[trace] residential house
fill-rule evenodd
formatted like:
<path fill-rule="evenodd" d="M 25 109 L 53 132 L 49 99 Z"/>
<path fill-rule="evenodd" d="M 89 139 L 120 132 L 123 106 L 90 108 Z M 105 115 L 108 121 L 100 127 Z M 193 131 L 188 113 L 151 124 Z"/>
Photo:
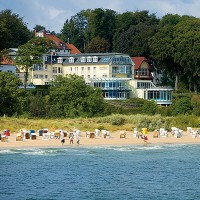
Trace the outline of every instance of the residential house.
<path fill-rule="evenodd" d="M 103 95 L 104 99 L 126 99 L 130 97 L 130 90 L 127 82 L 133 78 L 133 63 L 129 55 L 120 53 L 88 53 L 86 54 L 82 54 L 70 55 L 69 57 L 63 58 L 63 75 L 70 74 L 75 74 L 84 78 L 87 84 L 90 84 L 91 86 L 101 88 Z"/>
<path fill-rule="evenodd" d="M 56 49 L 53 50 L 49 53 L 43 55 L 43 64 L 35 64 L 32 69 L 30 69 L 28 80 L 28 82 L 33 84 L 36 85 L 43 85 L 47 84 L 56 78 L 56 76 L 61 75 L 62 75 L 62 68 L 60 65 L 59 59 L 57 63 L 57 58 L 62 58 L 61 56 L 64 56 L 72 54 L 79 54 L 81 53 L 73 44 L 65 43 L 54 35 L 49 33 L 44 30 L 42 30 L 38 32 L 35 32 L 35 37 L 47 37 L 51 40 L 56 44 Z M 16 75 L 24 82 L 24 74 L 23 70 L 19 70 L 21 71 Z"/>
<path fill-rule="evenodd" d="M 16 55 L 16 49 L 14 48 L 10 48 L 9 51 L 10 51 L 9 55 L 11 58 L 9 59 L 3 58 L 0 64 L 0 72 L 8 72 L 16 74 L 16 66 L 14 64 L 13 59 Z"/>
<path fill-rule="evenodd" d="M 138 97 L 149 100 L 155 100 L 158 105 L 170 105 L 172 102 L 172 88 L 166 87 L 158 87 L 154 84 L 153 79 L 152 71 L 153 71 L 151 62 L 150 60 L 145 58 L 146 57 L 132 57 L 132 61 L 133 61 L 135 65 L 134 66 L 135 73 L 134 74 L 134 80 L 131 80 L 129 84 L 134 88 L 135 88 L 134 92 L 132 93 L 133 97 Z"/>
<path fill-rule="evenodd" d="M 150 60 L 145 58 L 146 57 L 132 57 L 132 61 L 133 61 L 135 65 L 134 66 L 134 79 L 143 80 L 151 80 L 152 82 L 153 78 L 152 74 L 153 68 Z"/>

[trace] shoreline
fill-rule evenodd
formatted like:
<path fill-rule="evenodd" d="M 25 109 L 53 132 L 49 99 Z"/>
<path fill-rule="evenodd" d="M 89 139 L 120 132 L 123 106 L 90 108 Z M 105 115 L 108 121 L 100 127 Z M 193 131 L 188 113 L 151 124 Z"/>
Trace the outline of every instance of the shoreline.
<path fill-rule="evenodd" d="M 79 137 L 80 141 L 80 144 L 76 144 L 76 140 L 74 140 L 74 144 L 70 144 L 70 141 L 68 137 L 65 137 L 65 141 L 64 145 L 61 144 L 61 140 L 59 139 L 42 140 L 42 136 L 37 136 L 36 140 L 32 140 L 28 139 L 21 141 L 16 141 L 16 133 L 12 133 L 8 138 L 8 142 L 1 142 L 0 140 L 0 150 L 7 149 L 15 149 L 46 148 L 77 148 L 86 147 L 91 148 L 89 147 L 110 146 L 119 146 L 142 145 L 146 145 L 144 146 L 153 145 L 178 144 L 184 144 L 182 145 L 193 144 L 200 144 L 200 137 L 194 138 L 190 135 L 185 132 L 184 132 L 182 137 L 180 138 L 175 138 L 170 132 L 168 137 L 163 137 L 153 138 L 153 132 L 150 132 L 147 134 L 148 138 L 148 142 L 149 143 L 145 144 L 143 139 L 139 139 L 135 137 L 133 137 L 133 132 L 131 131 L 126 131 L 126 138 L 120 138 L 120 131 L 114 131 L 116 132 L 111 132 L 111 137 L 109 138 L 101 138 L 103 137 L 99 136 L 96 138 L 86 138 L 85 134 L 83 133 L 82 132 L 82 136 Z"/>

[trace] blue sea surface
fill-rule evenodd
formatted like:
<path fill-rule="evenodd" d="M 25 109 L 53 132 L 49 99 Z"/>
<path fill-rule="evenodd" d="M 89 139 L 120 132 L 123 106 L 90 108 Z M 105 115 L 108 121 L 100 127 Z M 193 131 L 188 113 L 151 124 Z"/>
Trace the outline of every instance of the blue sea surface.
<path fill-rule="evenodd" d="M 165 145 L 150 145 L 112 146 L 68 148 L 69 147 L 57 148 L 7 149 L 0 149 L 0 181 L 1 185 L 0 200 L 62 200 L 66 199 L 89 200 L 119 199 L 154 200 L 200 200 L 200 175 L 199 171 L 200 167 L 200 145 L 175 145 L 167 144 Z"/>

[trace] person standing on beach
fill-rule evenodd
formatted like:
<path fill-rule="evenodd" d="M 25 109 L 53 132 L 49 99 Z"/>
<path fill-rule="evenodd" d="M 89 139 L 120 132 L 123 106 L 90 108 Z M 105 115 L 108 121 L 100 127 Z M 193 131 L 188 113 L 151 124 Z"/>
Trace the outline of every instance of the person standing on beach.
<path fill-rule="evenodd" d="M 73 144 L 73 136 L 70 136 L 70 144 Z"/>
<path fill-rule="evenodd" d="M 149 143 L 147 142 L 148 138 L 147 136 L 146 136 L 143 137 L 144 143 L 145 144 Z"/>
<path fill-rule="evenodd" d="M 80 140 L 77 136 L 77 144 L 79 144 Z"/>
<path fill-rule="evenodd" d="M 61 142 L 63 146 L 65 142 L 65 139 L 62 139 Z"/>

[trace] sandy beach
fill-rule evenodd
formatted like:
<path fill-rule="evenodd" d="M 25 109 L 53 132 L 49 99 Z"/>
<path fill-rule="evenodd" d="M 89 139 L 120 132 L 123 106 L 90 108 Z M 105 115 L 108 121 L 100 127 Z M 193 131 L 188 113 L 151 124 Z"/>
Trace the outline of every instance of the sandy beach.
<path fill-rule="evenodd" d="M 8 137 L 8 141 L 4 142 L 0 141 L 0 147 L 1 149 L 10 148 L 8 149 L 17 148 L 47 148 L 68 147 L 80 147 L 89 146 L 110 145 L 137 145 L 139 144 L 144 145 L 144 140 L 133 136 L 133 132 L 129 131 L 126 131 L 126 138 L 120 138 L 120 131 L 110 132 L 110 138 L 104 138 L 100 136 L 98 136 L 94 138 L 87 138 L 85 132 L 82 132 L 80 138 L 79 136 L 80 142 L 80 144 L 77 144 L 75 138 L 74 140 L 74 144 L 70 144 L 70 140 L 69 137 L 65 137 L 65 142 L 63 146 L 61 143 L 61 139 L 55 139 L 55 138 L 48 140 L 43 140 L 42 136 L 37 136 L 36 140 L 26 139 L 22 141 L 16 141 L 16 138 L 17 134 L 15 133 L 11 133 L 11 136 Z M 154 138 L 153 136 L 153 132 L 150 132 L 147 134 L 148 138 L 148 144 L 196 144 L 200 143 L 200 137 L 193 138 L 189 133 L 183 132 L 183 136 L 181 138 L 177 138 L 173 136 L 169 131 L 168 136 L 169 137 L 163 137 L 159 136 L 158 138 Z"/>

